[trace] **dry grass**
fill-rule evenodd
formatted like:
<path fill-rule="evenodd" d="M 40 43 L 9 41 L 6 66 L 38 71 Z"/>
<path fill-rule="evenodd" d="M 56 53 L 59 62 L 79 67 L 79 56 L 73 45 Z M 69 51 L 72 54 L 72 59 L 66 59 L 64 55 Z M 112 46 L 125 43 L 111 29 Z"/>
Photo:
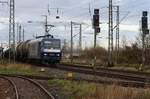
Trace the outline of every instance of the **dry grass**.
<path fill-rule="evenodd" d="M 16 63 L 14 64 L 10 64 L 6 63 L 8 64 L 0 64 L 0 74 L 17 74 L 30 75 L 38 75 L 38 70 L 37 70 L 33 68 L 32 67 L 31 65 L 27 64 Z"/>
<path fill-rule="evenodd" d="M 117 86 L 113 85 L 115 86 L 103 87 L 97 87 L 95 93 L 88 96 L 82 97 L 80 98 L 83 99 L 150 99 L 150 89 L 144 89 L 146 90 L 141 89 L 129 88 L 125 88 Z"/>
<path fill-rule="evenodd" d="M 70 98 L 68 99 L 150 99 L 150 89 L 143 89 L 131 88 L 127 88 L 114 85 L 111 86 L 107 85 L 103 85 L 90 83 L 90 84 L 86 82 L 78 82 L 62 80 L 50 80 L 49 83 L 50 85 L 59 86 L 60 86 L 60 90 L 63 89 L 66 94 L 67 92 Z M 61 99 L 65 99 L 67 98 L 63 98 Z"/>

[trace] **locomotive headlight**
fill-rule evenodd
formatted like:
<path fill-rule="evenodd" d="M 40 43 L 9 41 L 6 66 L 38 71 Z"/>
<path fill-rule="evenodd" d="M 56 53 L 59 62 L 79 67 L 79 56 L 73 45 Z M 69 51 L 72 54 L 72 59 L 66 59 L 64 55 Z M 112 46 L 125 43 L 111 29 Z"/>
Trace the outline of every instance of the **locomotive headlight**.
<path fill-rule="evenodd" d="M 57 56 L 60 56 L 60 54 L 57 54 Z"/>
<path fill-rule="evenodd" d="M 44 56 L 47 56 L 47 54 L 44 54 Z"/>

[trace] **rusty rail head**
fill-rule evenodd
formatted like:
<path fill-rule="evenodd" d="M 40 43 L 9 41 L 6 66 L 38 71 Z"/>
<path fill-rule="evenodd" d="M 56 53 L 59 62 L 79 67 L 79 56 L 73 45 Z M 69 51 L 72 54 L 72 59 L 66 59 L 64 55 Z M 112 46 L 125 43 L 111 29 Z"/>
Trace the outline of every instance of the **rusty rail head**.
<path fill-rule="evenodd" d="M 6 80 L 11 83 L 15 92 L 15 98 L 18 99 L 19 99 L 18 89 L 17 88 L 14 82 L 8 78 L 6 77 L 0 76 L 0 78 L 2 78 Z"/>

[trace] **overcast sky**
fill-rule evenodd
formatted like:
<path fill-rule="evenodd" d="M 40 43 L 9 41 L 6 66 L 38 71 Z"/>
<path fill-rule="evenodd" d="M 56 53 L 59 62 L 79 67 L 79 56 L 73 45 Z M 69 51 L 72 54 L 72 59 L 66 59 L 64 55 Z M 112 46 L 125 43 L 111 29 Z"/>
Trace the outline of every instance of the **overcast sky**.
<path fill-rule="evenodd" d="M 98 36 L 98 45 L 104 46 L 107 47 L 108 39 L 108 27 L 108 7 L 108 0 L 15 0 L 16 4 L 16 23 L 20 23 L 24 26 L 25 30 L 25 39 L 30 39 L 35 35 L 40 35 L 44 34 L 44 25 L 43 23 L 45 19 L 44 19 L 43 15 L 48 15 L 48 18 L 49 24 L 53 24 L 57 27 L 51 29 L 50 33 L 54 35 L 57 38 L 61 38 L 62 40 L 67 39 L 68 43 L 70 40 L 70 21 L 78 22 L 80 23 L 84 23 L 83 26 L 83 45 L 89 46 L 93 46 L 93 32 L 91 24 L 91 20 L 92 16 L 90 16 L 89 9 L 90 8 L 93 15 L 93 9 L 95 8 L 99 8 L 100 10 L 100 20 L 102 24 L 101 25 L 101 32 Z M 139 32 L 139 21 L 141 17 L 142 11 L 146 11 L 145 10 L 149 11 L 150 9 L 149 5 L 150 1 L 148 0 L 113 0 L 113 4 L 116 5 L 120 5 L 120 19 L 125 18 L 121 23 L 120 26 L 120 31 L 121 39 L 123 38 L 122 37 L 126 36 L 128 42 L 130 43 L 134 41 L 135 41 L 136 36 L 138 36 Z M 0 5 L 0 42 L 7 42 L 8 40 L 8 25 L 9 9 L 8 5 Z M 75 27 L 74 30 L 74 35 L 78 34 L 79 33 L 79 29 Z M 58 16 L 59 14 L 60 18 L 61 19 L 56 19 L 57 14 Z M 48 4 L 50 9 L 49 12 L 51 13 L 48 13 Z M 28 24 L 28 21 L 32 21 L 33 23 Z M 55 8 L 59 8 L 58 13 L 58 15 L 57 13 L 57 9 Z M 76 42 L 78 37 L 78 35 L 75 39 Z M 115 19 L 115 11 L 114 13 L 114 21 Z M 6 0 L 1 0 L 4 1 Z"/>

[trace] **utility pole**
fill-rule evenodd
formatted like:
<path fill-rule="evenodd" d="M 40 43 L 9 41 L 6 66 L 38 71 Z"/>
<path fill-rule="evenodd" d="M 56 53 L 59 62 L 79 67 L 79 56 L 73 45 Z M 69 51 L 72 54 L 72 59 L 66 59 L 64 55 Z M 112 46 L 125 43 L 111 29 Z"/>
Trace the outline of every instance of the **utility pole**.
<path fill-rule="evenodd" d="M 108 55 L 109 53 L 108 58 L 108 66 L 113 66 L 114 65 L 113 56 L 113 11 L 112 0 L 109 0 L 109 25 L 108 38 Z"/>
<path fill-rule="evenodd" d="M 80 24 L 80 28 L 79 39 L 79 49 L 81 52 L 82 48 L 82 24 Z"/>
<path fill-rule="evenodd" d="M 95 28 L 94 30 L 94 48 L 96 48 L 97 44 L 97 36 Z"/>
<path fill-rule="evenodd" d="M 22 35 L 22 27 L 23 26 L 19 25 L 19 42 L 18 40 L 19 44 L 22 40 L 21 33 Z"/>
<path fill-rule="evenodd" d="M 16 23 L 17 33 L 17 40 L 16 41 L 18 45 L 19 42 L 19 23 Z"/>
<path fill-rule="evenodd" d="M 119 24 L 120 20 L 120 15 L 119 6 L 116 6 L 117 10 L 116 13 L 117 11 L 116 24 L 116 63 L 118 63 L 119 53 L 119 49 L 120 45 L 119 47 L 120 37 L 120 29 L 118 28 L 120 28 Z"/>
<path fill-rule="evenodd" d="M 45 35 L 48 35 L 48 23 L 47 14 L 45 17 Z"/>
<path fill-rule="evenodd" d="M 11 55 L 15 63 L 15 0 L 10 0 L 10 11 L 9 15 L 10 13 L 9 22 L 9 48 L 10 49 L 9 51 L 9 64 L 11 60 Z M 12 51 L 11 53 L 11 51 L 12 50 Z"/>
<path fill-rule="evenodd" d="M 143 32 L 142 35 L 142 68 L 139 70 L 143 70 L 141 69 L 143 68 L 145 64 L 145 59 L 146 61 L 145 56 L 145 38 L 146 36 Z"/>
<path fill-rule="evenodd" d="M 71 63 L 73 63 L 73 22 L 71 20 L 71 48 L 70 53 Z"/>
<path fill-rule="evenodd" d="M 70 51 L 70 55 L 71 63 L 73 63 L 73 38 L 77 36 L 78 34 L 77 35 L 73 35 L 73 30 L 74 26 L 79 26 L 80 30 L 79 28 L 79 49 L 82 50 L 82 23 L 78 23 L 74 22 L 71 21 L 71 41 L 70 45 L 71 43 L 70 48 L 71 46 Z"/>
<path fill-rule="evenodd" d="M 25 41 L 25 34 L 24 36 L 25 31 L 23 27 L 22 34 L 22 41 Z"/>

